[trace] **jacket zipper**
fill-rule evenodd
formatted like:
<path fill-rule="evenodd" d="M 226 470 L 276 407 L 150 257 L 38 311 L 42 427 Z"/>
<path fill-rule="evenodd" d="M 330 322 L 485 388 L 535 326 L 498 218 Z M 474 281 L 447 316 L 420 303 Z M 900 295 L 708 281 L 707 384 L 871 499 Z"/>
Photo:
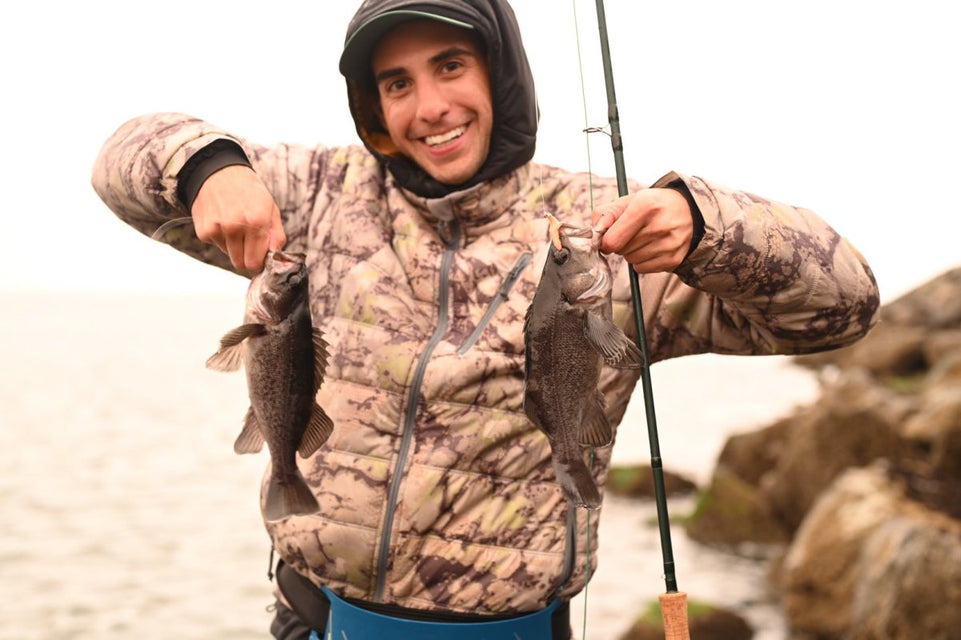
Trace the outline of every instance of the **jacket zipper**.
<path fill-rule="evenodd" d="M 523 271 L 533 258 L 532 254 L 528 252 L 521 255 L 517 262 L 508 274 L 486 311 L 478 325 L 457 351 L 457 355 L 464 355 L 477 342 L 498 309 L 508 298 L 510 292 Z"/>
<path fill-rule="evenodd" d="M 438 321 L 434 332 L 420 356 L 413 377 L 405 416 L 401 442 L 393 476 L 390 483 L 382 536 L 379 549 L 374 599 L 377 602 L 383 602 L 391 542 L 393 521 L 397 508 L 397 503 L 405 465 L 412 445 L 419 394 L 431 354 L 445 334 L 449 320 L 450 267 L 455 253 L 460 243 L 460 230 L 458 221 L 455 217 L 449 223 L 441 221 L 441 238 L 448 232 L 450 237 L 445 240 L 445 250 L 441 261 L 438 297 Z"/>

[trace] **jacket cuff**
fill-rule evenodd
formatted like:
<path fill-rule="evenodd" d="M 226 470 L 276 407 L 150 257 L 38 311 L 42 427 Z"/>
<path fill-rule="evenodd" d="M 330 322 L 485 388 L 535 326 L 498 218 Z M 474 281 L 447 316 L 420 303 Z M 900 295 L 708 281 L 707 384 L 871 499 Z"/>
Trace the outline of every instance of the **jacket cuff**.
<path fill-rule="evenodd" d="M 676 191 L 682 194 L 685 198 L 689 206 L 691 212 L 693 227 L 693 233 L 689 248 L 685 257 L 690 256 L 697 247 L 704 236 L 705 232 L 705 222 L 702 214 L 690 190 L 685 182 L 677 174 L 671 173 L 663 177 L 651 186 L 659 188 L 668 188 Z"/>
<path fill-rule="evenodd" d="M 240 146 L 234 141 L 222 138 L 214 141 L 196 153 L 188 159 L 178 174 L 177 196 L 189 212 L 204 182 L 214 173 L 228 166 L 237 165 L 252 166 L 248 158 Z"/>

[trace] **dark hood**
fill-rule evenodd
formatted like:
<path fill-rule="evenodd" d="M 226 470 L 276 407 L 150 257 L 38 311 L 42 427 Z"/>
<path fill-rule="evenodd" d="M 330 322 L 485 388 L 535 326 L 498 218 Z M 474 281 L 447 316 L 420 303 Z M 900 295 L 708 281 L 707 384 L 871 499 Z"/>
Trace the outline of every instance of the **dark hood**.
<path fill-rule="evenodd" d="M 440 197 L 504 175 L 529 161 L 534 155 L 538 114 L 533 78 L 513 10 L 505 0 L 435 0 L 431 2 L 416 2 L 409 0 L 366 0 L 349 23 L 345 43 L 371 18 L 386 12 L 400 9 L 430 12 L 434 10 L 472 25 L 485 43 L 490 63 L 490 76 L 494 119 L 490 149 L 486 161 L 470 180 L 460 185 L 446 185 L 435 180 L 416 164 L 397 152 L 377 117 L 374 107 L 378 99 L 372 78 L 361 80 L 347 79 L 349 106 L 359 135 L 367 148 L 384 164 L 400 185 L 420 196 L 431 198 Z"/>

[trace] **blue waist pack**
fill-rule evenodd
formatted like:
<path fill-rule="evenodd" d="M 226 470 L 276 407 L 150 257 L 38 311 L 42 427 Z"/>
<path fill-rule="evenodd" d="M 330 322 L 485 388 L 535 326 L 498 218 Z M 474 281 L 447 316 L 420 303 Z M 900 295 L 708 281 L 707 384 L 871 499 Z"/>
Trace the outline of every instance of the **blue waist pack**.
<path fill-rule="evenodd" d="M 555 622 L 553 618 L 563 604 L 557 600 L 553 601 L 543 610 L 513 617 L 480 622 L 470 621 L 461 622 L 427 621 L 396 617 L 375 612 L 355 605 L 342 599 L 325 587 L 321 590 L 331 604 L 323 639 L 315 631 L 310 635 L 311 640 L 462 640 L 551 640 L 558 637 L 569 638 L 569 618 L 565 615 Z M 554 629 L 560 624 L 567 628 Z"/>

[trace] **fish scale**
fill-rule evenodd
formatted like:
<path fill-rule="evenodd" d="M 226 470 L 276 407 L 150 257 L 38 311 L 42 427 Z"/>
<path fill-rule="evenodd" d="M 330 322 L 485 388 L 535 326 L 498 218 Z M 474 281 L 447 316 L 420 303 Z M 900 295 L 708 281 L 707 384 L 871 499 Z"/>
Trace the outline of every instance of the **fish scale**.
<path fill-rule="evenodd" d="M 208 369 L 234 371 L 243 365 L 246 369 L 250 407 L 245 416 L 243 429 L 233 446 L 238 454 L 259 452 L 266 441 L 271 457 L 271 471 L 264 502 L 264 516 L 269 521 L 278 521 L 291 516 L 316 513 L 320 506 L 296 465 L 296 453 L 306 458 L 326 441 L 333 429 L 333 422 L 316 401 L 316 394 L 322 382 L 328 358 L 327 346 L 319 330 L 312 328 L 308 304 L 308 282 L 304 253 L 267 252 L 264 270 L 254 276 L 247 292 L 244 324 L 226 333 L 221 340 L 221 348 L 207 360 Z"/>
<path fill-rule="evenodd" d="M 599 251 L 601 232 L 591 228 L 564 224 L 549 214 L 550 244 L 541 278 L 525 319 L 525 414 L 548 437 L 556 477 L 565 496 L 572 504 L 592 509 L 600 505 L 601 495 L 584 460 L 584 447 L 609 445 L 613 439 L 613 430 L 606 415 L 604 399 L 598 388 L 602 369 L 605 364 L 622 368 L 640 368 L 643 354 L 613 321 L 611 290 L 613 280 L 609 265 Z"/>

